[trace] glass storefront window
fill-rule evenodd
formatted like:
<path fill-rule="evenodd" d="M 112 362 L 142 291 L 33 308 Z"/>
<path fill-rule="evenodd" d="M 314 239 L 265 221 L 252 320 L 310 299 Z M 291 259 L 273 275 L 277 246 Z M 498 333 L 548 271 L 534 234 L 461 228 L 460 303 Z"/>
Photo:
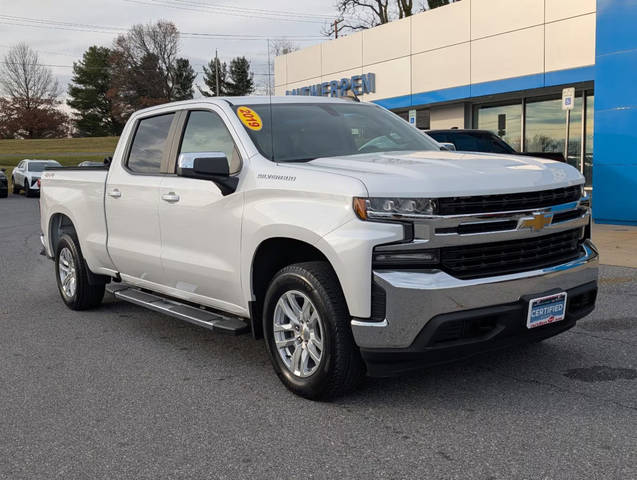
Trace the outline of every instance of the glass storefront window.
<path fill-rule="evenodd" d="M 580 96 L 575 98 L 575 104 L 570 116 L 569 131 L 568 157 L 567 162 L 581 171 L 581 160 L 582 138 L 582 97 Z M 566 117 L 566 112 L 563 111 L 563 116 Z M 567 122 L 565 118 L 563 122 Z M 561 105 L 561 98 L 560 100 L 560 107 Z"/>
<path fill-rule="evenodd" d="M 590 94 L 586 96 L 586 110 L 585 115 L 586 119 L 585 138 L 584 161 L 584 167 L 583 172 L 586 179 L 586 187 L 592 187 L 593 167 L 593 154 L 594 110 L 594 95 Z"/>
<path fill-rule="evenodd" d="M 480 106 L 477 113 L 477 128 L 491 131 L 497 135 L 517 151 L 521 150 L 521 129 L 522 107 L 521 103 L 511 105 L 493 106 Z"/>
<path fill-rule="evenodd" d="M 526 105 L 525 130 L 525 152 L 564 152 L 566 121 L 566 112 L 561 109 L 561 98 L 539 101 L 528 101 Z M 575 98 L 575 104 L 571 114 L 569 130 L 569 141 L 567 162 L 580 170 L 582 114 L 582 96 Z"/>

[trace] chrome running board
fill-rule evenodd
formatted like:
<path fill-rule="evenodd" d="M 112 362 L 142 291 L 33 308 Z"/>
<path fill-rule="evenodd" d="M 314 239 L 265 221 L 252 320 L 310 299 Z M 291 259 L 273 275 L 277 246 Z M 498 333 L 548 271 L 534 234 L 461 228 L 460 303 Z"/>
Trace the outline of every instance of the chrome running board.
<path fill-rule="evenodd" d="M 201 308 L 196 307 L 152 293 L 145 292 L 137 288 L 123 284 L 111 284 L 105 288 L 117 298 L 157 312 L 165 314 L 220 333 L 235 335 L 245 333 L 249 331 L 248 323 L 239 317 L 227 316 Z"/>

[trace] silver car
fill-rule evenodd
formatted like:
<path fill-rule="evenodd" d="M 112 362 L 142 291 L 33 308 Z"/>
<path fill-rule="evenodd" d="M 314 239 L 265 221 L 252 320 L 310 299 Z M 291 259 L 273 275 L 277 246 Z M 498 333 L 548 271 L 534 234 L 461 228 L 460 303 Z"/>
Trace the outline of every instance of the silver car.
<path fill-rule="evenodd" d="M 25 196 L 29 197 L 37 195 L 39 191 L 38 181 L 46 167 L 59 167 L 62 165 L 54 160 L 35 160 L 25 159 L 20 162 L 17 167 L 13 170 L 12 174 L 13 194 L 19 194 L 21 190 L 24 190 Z"/>

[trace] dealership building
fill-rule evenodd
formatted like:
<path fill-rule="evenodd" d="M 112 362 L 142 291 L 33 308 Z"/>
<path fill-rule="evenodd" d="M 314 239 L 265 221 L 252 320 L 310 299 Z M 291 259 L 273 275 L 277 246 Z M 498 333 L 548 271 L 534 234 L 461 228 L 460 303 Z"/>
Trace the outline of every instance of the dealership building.
<path fill-rule="evenodd" d="M 339 96 L 353 90 L 365 101 L 372 101 L 392 110 L 422 129 L 470 128 L 491 130 L 517 150 L 526 152 L 551 151 L 567 153 L 567 161 L 585 174 L 587 187 L 593 194 L 593 216 L 598 223 L 637 224 L 637 0 L 461 0 L 452 4 L 280 56 L 275 59 L 275 94 Z M 575 97 L 568 124 L 566 111 L 562 109 L 562 93 L 564 88 L 575 88 Z"/>

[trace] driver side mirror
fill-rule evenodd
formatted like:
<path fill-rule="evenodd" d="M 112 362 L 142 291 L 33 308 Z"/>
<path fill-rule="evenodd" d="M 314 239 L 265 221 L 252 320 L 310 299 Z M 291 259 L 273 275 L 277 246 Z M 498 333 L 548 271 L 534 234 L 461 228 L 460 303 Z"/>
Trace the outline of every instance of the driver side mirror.
<path fill-rule="evenodd" d="M 196 152 L 192 153 L 183 153 L 179 155 L 177 169 L 177 174 L 184 177 L 212 181 L 219 187 L 223 195 L 227 195 L 234 192 L 238 184 L 238 177 L 234 177 L 230 176 L 229 163 L 225 153 L 221 152 Z"/>
<path fill-rule="evenodd" d="M 439 142 L 440 146 L 440 150 L 445 151 L 456 151 L 456 149 L 455 144 L 454 144 L 450 142 Z"/>

